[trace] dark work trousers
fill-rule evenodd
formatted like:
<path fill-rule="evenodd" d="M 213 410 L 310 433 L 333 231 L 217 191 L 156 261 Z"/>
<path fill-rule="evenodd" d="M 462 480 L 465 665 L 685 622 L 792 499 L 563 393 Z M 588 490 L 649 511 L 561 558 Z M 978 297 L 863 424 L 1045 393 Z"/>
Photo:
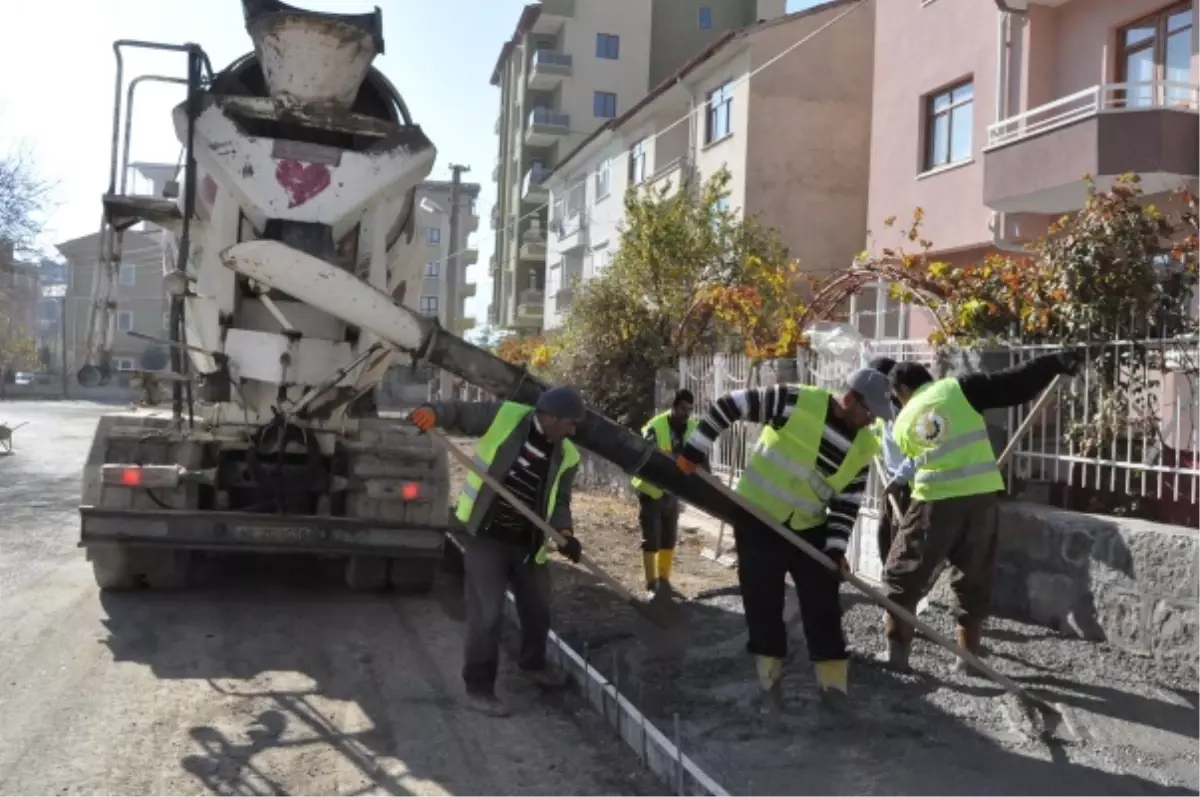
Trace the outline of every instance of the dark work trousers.
<path fill-rule="evenodd" d="M 463 678 L 469 693 L 492 694 L 498 671 L 500 645 L 504 619 L 505 591 L 511 587 L 516 603 L 521 633 L 521 644 L 518 664 L 522 669 L 537 670 L 546 667 L 546 646 L 550 623 L 550 577 L 547 566 L 536 564 L 527 546 L 519 546 L 480 536 L 467 537 L 464 558 L 464 584 L 466 616 L 466 633 Z"/>
<path fill-rule="evenodd" d="M 892 502 L 885 494 L 881 517 L 879 523 L 877 540 L 880 559 L 885 565 L 896 533 L 911 502 L 911 487 L 904 485 L 895 499 L 900 511 L 900 517 L 892 510 Z"/>
<path fill-rule="evenodd" d="M 785 576 L 790 573 L 796 586 L 810 661 L 839 660 L 847 658 L 845 639 L 842 629 L 838 577 L 780 536 L 756 521 L 746 519 L 734 530 L 738 559 L 738 575 L 749 636 L 747 650 L 754 655 L 784 658 L 787 652 L 787 633 L 783 617 L 785 601 Z M 825 525 L 798 533 L 801 537 L 822 551 L 829 533 Z"/>
<path fill-rule="evenodd" d="M 642 533 L 642 550 L 647 553 L 661 550 L 674 549 L 677 541 L 678 523 L 681 509 L 679 500 L 673 495 L 665 493 L 661 498 L 656 499 L 639 492 L 638 496 L 639 506 L 639 521 Z"/>
<path fill-rule="evenodd" d="M 998 547 L 997 520 L 998 494 L 991 493 L 932 501 L 914 500 L 906 513 L 893 542 L 884 570 L 884 583 L 888 597 L 911 612 L 930 587 L 932 578 L 943 562 L 948 561 L 953 568 L 951 586 L 956 599 L 959 624 L 965 628 L 980 629 L 990 610 Z M 912 631 L 894 617 L 890 636 L 903 640 Z"/>

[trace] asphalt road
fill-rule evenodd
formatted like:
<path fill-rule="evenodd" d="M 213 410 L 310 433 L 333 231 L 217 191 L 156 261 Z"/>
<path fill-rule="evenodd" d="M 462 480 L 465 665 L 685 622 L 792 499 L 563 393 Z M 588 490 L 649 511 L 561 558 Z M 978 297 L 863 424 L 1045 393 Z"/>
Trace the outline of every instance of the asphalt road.
<path fill-rule="evenodd" d="M 545 695 L 503 667 L 501 692 L 518 713 L 512 719 L 494 720 L 469 712 L 462 703 L 459 604 L 456 587 L 445 578 L 433 595 L 422 599 L 351 594 L 319 563 L 307 559 L 253 558 L 226 560 L 197 590 L 101 596 L 77 542 L 80 471 L 98 415 L 115 410 L 81 402 L 0 402 L 0 423 L 30 422 L 14 434 L 15 453 L 0 458 L 0 794 L 515 794 L 652 794 L 662 789 L 637 770 L 635 760 L 572 694 Z"/>

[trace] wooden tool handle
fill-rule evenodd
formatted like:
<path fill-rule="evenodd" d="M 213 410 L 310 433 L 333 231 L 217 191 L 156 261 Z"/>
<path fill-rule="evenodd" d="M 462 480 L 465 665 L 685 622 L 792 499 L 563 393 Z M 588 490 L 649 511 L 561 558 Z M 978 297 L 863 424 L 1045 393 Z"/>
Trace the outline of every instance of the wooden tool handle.
<path fill-rule="evenodd" d="M 997 462 L 998 467 L 1003 465 L 1008 458 L 1015 450 L 1017 445 L 1033 421 L 1038 416 L 1055 393 L 1059 385 L 1064 378 L 1064 374 L 1058 374 L 1051 382 L 1029 411 L 1009 441 Z"/>
<path fill-rule="evenodd" d="M 1037 701 L 1015 682 L 985 664 L 973 654 L 965 650 L 921 620 L 914 614 L 895 603 L 854 574 L 842 572 L 844 579 L 874 602 L 899 617 L 936 643 L 969 664 L 1010 693 L 1031 701 Z M 758 508 L 728 488 L 718 479 L 706 472 L 697 470 L 695 474 L 731 501 L 735 502 L 751 513 L 763 524 L 831 571 L 837 572 L 841 569 L 831 558 L 795 533 L 767 516 Z"/>
<path fill-rule="evenodd" d="M 477 475 L 494 491 L 557 545 L 562 546 L 566 544 L 566 538 L 551 526 L 529 507 L 517 498 L 485 469 L 479 467 L 474 460 L 450 441 L 441 430 L 434 428 L 425 432 L 462 465 Z M 580 562 L 591 574 L 611 588 L 626 600 L 637 603 L 636 597 L 618 581 L 585 556 L 581 555 Z"/>

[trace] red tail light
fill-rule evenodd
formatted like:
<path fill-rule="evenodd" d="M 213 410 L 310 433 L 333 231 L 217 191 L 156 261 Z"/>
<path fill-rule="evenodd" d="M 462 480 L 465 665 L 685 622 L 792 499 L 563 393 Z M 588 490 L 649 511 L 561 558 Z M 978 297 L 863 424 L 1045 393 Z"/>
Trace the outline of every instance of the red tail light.
<path fill-rule="evenodd" d="M 121 473 L 121 483 L 126 486 L 131 487 L 139 487 L 142 483 L 142 469 L 139 467 L 125 467 Z"/>
<path fill-rule="evenodd" d="M 420 487 L 419 483 L 407 482 L 401 486 L 401 497 L 407 501 L 413 501 L 418 499 L 420 495 Z"/>

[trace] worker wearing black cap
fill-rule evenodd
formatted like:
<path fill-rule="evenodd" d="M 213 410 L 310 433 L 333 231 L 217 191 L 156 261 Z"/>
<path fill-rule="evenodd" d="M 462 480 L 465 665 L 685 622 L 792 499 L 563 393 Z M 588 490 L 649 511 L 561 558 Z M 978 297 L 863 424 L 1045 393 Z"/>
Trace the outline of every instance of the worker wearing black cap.
<path fill-rule="evenodd" d="M 543 686 L 561 686 L 562 674 L 548 671 L 546 645 L 550 624 L 550 583 L 546 565 L 547 543 L 540 531 L 506 501 L 495 494 L 475 473 L 469 473 L 456 507 L 456 516 L 469 533 L 464 554 L 464 583 L 467 627 L 463 675 L 470 705 L 485 714 L 504 717 L 509 712 L 495 694 L 505 593 L 510 586 L 515 598 L 522 634 L 519 670 Z M 534 407 L 514 402 L 435 402 L 416 409 L 409 418 L 423 431 L 436 426 L 454 434 L 479 438 L 473 458 L 515 496 L 540 515 L 567 540 L 559 552 L 578 563 L 582 547 L 572 533 L 571 491 L 580 456 L 570 439 L 584 415 L 584 402 L 569 386 L 545 390 Z"/>

